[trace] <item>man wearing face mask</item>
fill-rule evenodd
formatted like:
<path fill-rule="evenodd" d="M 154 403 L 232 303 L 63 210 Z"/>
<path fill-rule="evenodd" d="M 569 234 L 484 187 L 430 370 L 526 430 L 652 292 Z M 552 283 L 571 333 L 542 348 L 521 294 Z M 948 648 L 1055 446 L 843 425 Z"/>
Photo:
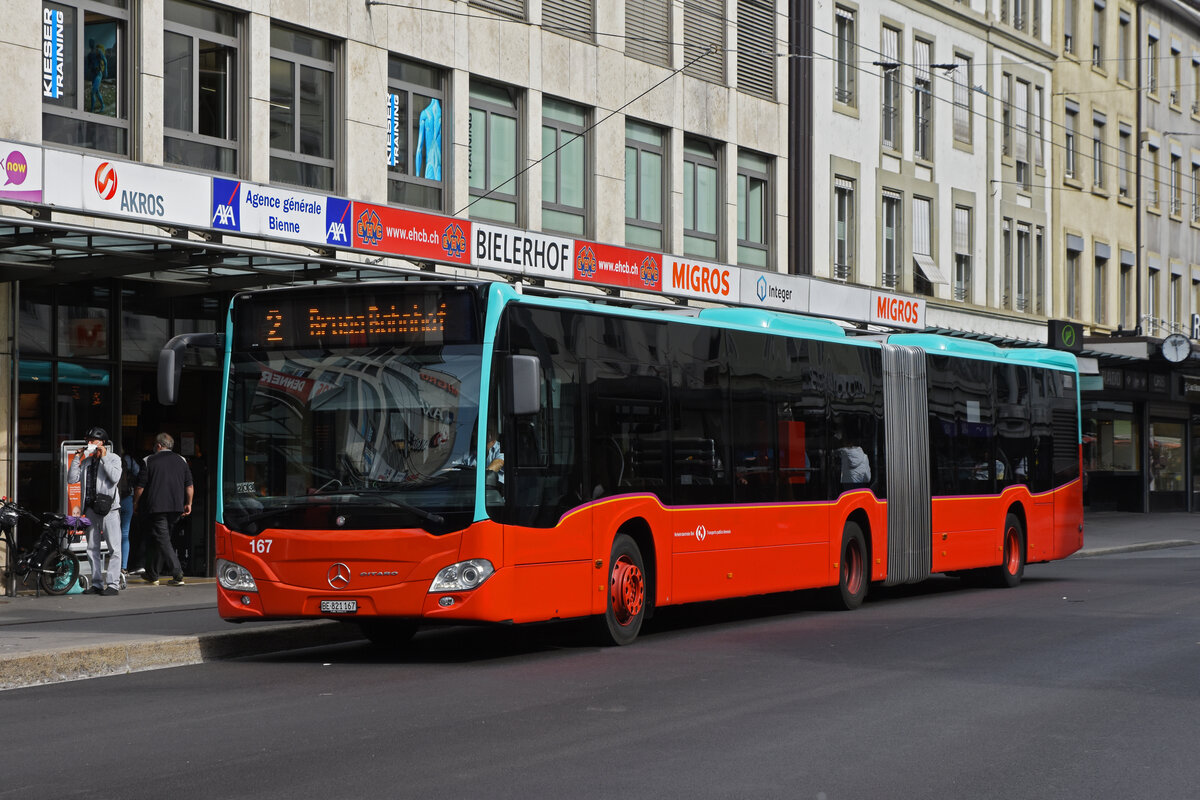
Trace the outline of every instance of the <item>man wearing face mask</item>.
<path fill-rule="evenodd" d="M 91 522 L 87 530 L 87 553 L 91 568 L 91 591 L 104 596 L 118 596 L 121 575 L 122 545 L 117 487 L 122 473 L 121 459 L 107 447 L 108 435 L 103 428 L 93 427 L 85 435 L 87 445 L 77 451 L 68 474 L 68 484 L 81 483 L 82 512 Z M 101 548 L 106 539 L 111 552 L 106 571 Z"/>

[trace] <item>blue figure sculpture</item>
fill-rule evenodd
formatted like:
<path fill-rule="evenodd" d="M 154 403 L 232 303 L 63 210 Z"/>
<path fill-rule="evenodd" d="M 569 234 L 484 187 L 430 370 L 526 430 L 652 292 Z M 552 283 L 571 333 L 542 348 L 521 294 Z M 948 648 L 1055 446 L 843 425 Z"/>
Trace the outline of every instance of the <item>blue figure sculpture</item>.
<path fill-rule="evenodd" d="M 440 103 L 435 97 L 420 114 L 415 167 L 417 174 L 427 179 L 441 181 L 441 136 L 442 124 Z M 425 156 L 425 166 L 422 172 L 422 160 Z"/>

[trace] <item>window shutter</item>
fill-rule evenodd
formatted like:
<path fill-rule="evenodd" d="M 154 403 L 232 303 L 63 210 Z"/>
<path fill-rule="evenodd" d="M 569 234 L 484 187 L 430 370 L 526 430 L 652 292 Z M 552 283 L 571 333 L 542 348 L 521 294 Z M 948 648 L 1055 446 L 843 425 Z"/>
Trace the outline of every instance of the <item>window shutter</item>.
<path fill-rule="evenodd" d="M 913 198 L 913 252 L 926 255 L 930 254 L 930 223 L 931 201 L 925 198 Z"/>
<path fill-rule="evenodd" d="M 661 66 L 670 66 L 669 0 L 630 0 L 625 4 L 626 34 L 626 54 L 631 57 Z"/>
<path fill-rule="evenodd" d="M 524 0 L 471 0 L 471 5 L 520 20 L 525 20 L 525 5 Z"/>
<path fill-rule="evenodd" d="M 773 3 L 768 4 L 760 0 L 738 0 L 737 33 L 738 37 L 737 70 L 737 84 L 741 91 L 770 100 L 775 100 L 777 64 L 775 30 L 776 17 Z"/>
<path fill-rule="evenodd" d="M 593 20 L 593 0 L 543 0 L 542 9 L 542 28 L 561 35 L 589 42 L 594 41 Z"/>
<path fill-rule="evenodd" d="M 914 42 L 914 77 L 916 81 L 930 82 L 930 43 L 919 39 Z"/>
<path fill-rule="evenodd" d="M 726 21 L 723 13 L 725 6 L 723 0 L 685 0 L 683 8 L 684 20 L 684 54 L 685 64 L 691 64 L 685 69 L 685 73 L 700 79 L 719 84 L 725 84 L 726 42 Z M 710 47 L 715 47 L 717 52 L 707 53 Z"/>
<path fill-rule="evenodd" d="M 953 240 L 955 253 L 970 255 L 970 211 L 968 207 L 957 206 L 954 211 L 953 222 Z"/>

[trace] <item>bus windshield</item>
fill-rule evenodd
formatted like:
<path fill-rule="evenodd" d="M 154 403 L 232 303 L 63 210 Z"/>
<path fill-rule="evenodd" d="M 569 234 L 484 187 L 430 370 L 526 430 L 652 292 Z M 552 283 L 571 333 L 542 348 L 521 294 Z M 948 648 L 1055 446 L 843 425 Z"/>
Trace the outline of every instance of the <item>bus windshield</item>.
<path fill-rule="evenodd" d="M 458 529 L 471 522 L 474 500 L 475 435 L 479 404 L 480 345 L 314 351 L 234 352 L 231 357 L 223 487 L 225 525 L 253 534 L 267 527 L 323 530 L 420 527 L 436 532 Z"/>

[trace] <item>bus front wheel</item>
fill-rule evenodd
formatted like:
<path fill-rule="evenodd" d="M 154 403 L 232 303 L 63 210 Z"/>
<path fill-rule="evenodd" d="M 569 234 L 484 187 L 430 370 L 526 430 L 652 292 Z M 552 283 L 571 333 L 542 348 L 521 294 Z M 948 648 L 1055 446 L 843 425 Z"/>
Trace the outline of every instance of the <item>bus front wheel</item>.
<path fill-rule="evenodd" d="M 643 558 L 635 541 L 626 534 L 618 534 L 614 540 L 609 562 L 610 566 L 605 613 L 601 622 L 601 640 L 604 644 L 625 645 L 632 643 L 637 637 L 645 617 L 647 600 L 646 595 L 647 585 Z"/>
<path fill-rule="evenodd" d="M 869 584 L 868 558 L 864 535 L 859 525 L 852 521 L 847 521 L 842 536 L 839 563 L 839 583 L 836 590 L 831 590 L 832 606 L 838 610 L 853 610 L 861 606 L 866 596 Z"/>

